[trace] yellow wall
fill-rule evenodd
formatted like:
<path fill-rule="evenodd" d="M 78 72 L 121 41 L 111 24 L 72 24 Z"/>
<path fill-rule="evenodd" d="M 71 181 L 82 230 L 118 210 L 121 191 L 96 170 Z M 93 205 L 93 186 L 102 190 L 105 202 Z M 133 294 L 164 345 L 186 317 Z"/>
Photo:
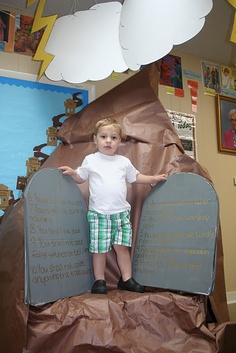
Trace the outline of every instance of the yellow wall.
<path fill-rule="evenodd" d="M 215 97 L 208 96 L 203 94 L 202 83 L 203 82 L 199 81 L 196 120 L 196 134 L 198 162 L 207 169 L 212 179 L 220 200 L 220 217 L 222 229 L 226 286 L 227 291 L 235 300 L 236 290 L 235 259 L 236 245 L 236 214 L 234 214 L 234 206 L 236 191 L 236 186 L 233 185 L 233 178 L 236 177 L 236 155 L 218 153 L 217 146 L 216 114 L 215 101 Z M 32 61 L 31 57 L 18 54 L 13 54 L 0 52 L 0 68 L 3 69 L 17 71 L 25 73 L 38 74 L 40 63 Z M 191 110 L 191 99 L 186 77 L 184 83 L 185 98 L 180 98 L 166 94 L 164 86 L 159 85 L 159 98 L 166 109 L 193 114 Z M 118 74 L 118 81 L 110 78 L 101 81 L 95 82 L 95 94 L 97 98 L 125 80 L 131 77 L 135 72 L 127 74 Z M 201 60 L 208 60 L 201 58 L 175 50 L 171 53 L 182 57 L 182 68 L 201 73 Z"/>

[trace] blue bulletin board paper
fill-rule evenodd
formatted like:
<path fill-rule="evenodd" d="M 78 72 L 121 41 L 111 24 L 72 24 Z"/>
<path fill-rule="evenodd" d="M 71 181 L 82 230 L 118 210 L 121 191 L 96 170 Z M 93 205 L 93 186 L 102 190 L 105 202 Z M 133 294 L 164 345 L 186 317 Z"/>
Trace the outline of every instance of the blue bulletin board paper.
<path fill-rule="evenodd" d="M 77 93 L 83 104 L 76 108 L 76 113 L 85 107 L 89 102 L 89 97 L 90 91 L 82 86 L 78 87 L 61 83 L 55 83 L 46 79 L 42 82 L 36 82 L 36 76 L 28 74 L 22 74 L 5 70 L 0 70 L 0 88 L 1 124 L 0 135 L 1 145 L 0 168 L 0 184 L 7 186 L 9 190 L 12 190 L 15 199 L 21 197 L 22 191 L 17 189 L 17 178 L 26 176 L 27 172 L 26 163 L 28 159 L 34 156 L 34 147 L 47 143 L 47 131 L 53 124 L 53 117 L 57 116 L 61 116 L 60 123 L 62 123 L 67 119 L 65 107 L 65 101 L 72 98 L 73 94 Z M 47 146 L 43 148 L 42 152 L 48 156 L 54 151 L 57 146 Z M 2 212 L 0 209 L 0 217 Z"/>

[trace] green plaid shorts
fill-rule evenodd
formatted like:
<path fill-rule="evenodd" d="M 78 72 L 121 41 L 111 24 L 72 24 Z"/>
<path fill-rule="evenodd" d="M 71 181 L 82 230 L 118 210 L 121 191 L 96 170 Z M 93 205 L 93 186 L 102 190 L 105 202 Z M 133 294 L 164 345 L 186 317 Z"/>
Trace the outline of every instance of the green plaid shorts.
<path fill-rule="evenodd" d="M 130 220 L 130 214 L 129 210 L 117 214 L 109 215 L 104 215 L 91 210 L 89 210 L 87 216 L 88 221 L 90 226 L 90 242 L 89 251 L 93 253 L 106 253 L 112 249 L 113 244 L 117 245 L 121 245 L 131 247 L 132 243 L 132 226 Z"/>

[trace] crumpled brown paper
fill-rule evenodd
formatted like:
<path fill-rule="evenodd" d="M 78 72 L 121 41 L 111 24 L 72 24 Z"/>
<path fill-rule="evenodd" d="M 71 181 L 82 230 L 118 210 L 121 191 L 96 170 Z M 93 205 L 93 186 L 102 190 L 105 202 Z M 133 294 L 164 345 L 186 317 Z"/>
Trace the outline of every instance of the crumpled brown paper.
<path fill-rule="evenodd" d="M 27 353 L 80 353 L 104 352 L 147 353 L 158 352 L 162 353 L 217 352 L 235 353 L 236 345 L 236 323 L 229 323 L 225 287 L 221 230 L 218 241 L 217 264 L 215 290 L 209 300 L 215 322 L 210 325 L 206 322 L 209 307 L 205 296 L 150 289 L 143 294 L 117 291 L 116 287 L 120 274 L 113 251 L 108 254 L 106 277 L 109 290 L 108 295 L 94 295 L 88 293 L 75 297 L 62 299 L 50 304 L 39 307 L 26 306 L 23 301 L 24 279 L 24 203 L 22 199 L 7 211 L 0 228 L 0 310 L 1 314 L 0 327 L 0 353 L 22 353 L 24 347 Z M 82 111 L 67 119 L 59 130 L 60 145 L 41 168 L 68 165 L 74 168 L 80 165 L 86 155 L 95 151 L 92 135 L 95 122 L 110 115 L 121 123 L 123 130 L 123 138 L 118 152 L 128 157 L 139 171 L 146 174 L 163 173 L 170 175 L 177 172 L 189 172 L 198 174 L 210 180 L 207 170 L 185 154 L 178 137 L 158 97 L 158 89 L 159 73 L 158 64 L 152 64 L 125 82 L 87 106 Z M 128 191 L 128 199 L 132 207 L 131 217 L 133 224 L 133 237 L 135 245 L 141 211 L 143 202 L 151 187 L 147 185 L 134 184 Z M 87 203 L 88 197 L 88 185 L 85 183 L 79 186 Z"/>

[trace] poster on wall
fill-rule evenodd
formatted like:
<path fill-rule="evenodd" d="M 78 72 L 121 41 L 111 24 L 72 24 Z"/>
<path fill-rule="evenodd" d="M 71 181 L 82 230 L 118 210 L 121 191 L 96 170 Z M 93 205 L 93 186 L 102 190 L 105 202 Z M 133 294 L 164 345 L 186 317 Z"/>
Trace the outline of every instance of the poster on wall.
<path fill-rule="evenodd" d="M 226 66 L 221 66 L 221 94 L 227 96 L 234 98 L 236 98 L 236 70 Z"/>
<path fill-rule="evenodd" d="M 183 113 L 170 110 L 166 110 L 169 117 L 172 123 L 175 128 L 180 139 L 184 150 L 186 154 L 195 159 L 197 159 L 196 144 L 195 123 L 195 116 L 190 114 Z"/>
<path fill-rule="evenodd" d="M 42 36 L 43 35 L 44 29 L 40 29 L 40 30 L 33 33 L 31 33 L 31 31 L 33 24 L 34 19 L 33 17 L 25 16 L 20 14 L 16 14 L 15 22 L 14 41 L 14 52 L 16 52 L 22 54 L 29 55 L 33 56 L 35 53 L 37 49 L 40 40 Z"/>
<path fill-rule="evenodd" d="M 14 51 L 12 50 L 13 46 L 13 38 L 14 24 L 15 16 L 8 11 L 0 10 L 0 51 Z"/>
<path fill-rule="evenodd" d="M 159 83 L 162 85 L 169 86 L 175 88 L 183 89 L 182 72 L 182 68 L 181 57 L 169 54 L 162 58 L 158 61 L 160 66 L 160 79 Z"/>
<path fill-rule="evenodd" d="M 83 109 L 88 103 L 94 99 L 94 85 L 84 84 L 76 86 L 64 83 L 53 83 L 44 77 L 38 83 L 36 75 L 22 74 L 5 70 L 0 70 L 0 90 L 1 124 L 0 134 L 1 146 L 0 169 L 0 216 L 2 216 L 10 200 L 15 201 L 20 198 L 29 177 L 32 173 L 38 169 L 59 144 L 57 140 L 57 132 L 64 121 L 71 115 Z"/>
<path fill-rule="evenodd" d="M 44 28 L 31 34 L 31 31 L 34 19 L 33 17 L 27 16 L 13 12 L 8 11 L 1 9 L 0 12 L 0 51 L 11 52 L 15 52 L 20 54 L 29 55 L 33 56 L 37 49 L 40 40 L 43 34 Z"/>
<path fill-rule="evenodd" d="M 218 93 L 220 93 L 220 88 L 221 90 L 220 83 L 220 66 L 214 63 L 213 63 L 202 61 L 202 68 L 203 86 L 204 94 L 214 96 Z"/>

